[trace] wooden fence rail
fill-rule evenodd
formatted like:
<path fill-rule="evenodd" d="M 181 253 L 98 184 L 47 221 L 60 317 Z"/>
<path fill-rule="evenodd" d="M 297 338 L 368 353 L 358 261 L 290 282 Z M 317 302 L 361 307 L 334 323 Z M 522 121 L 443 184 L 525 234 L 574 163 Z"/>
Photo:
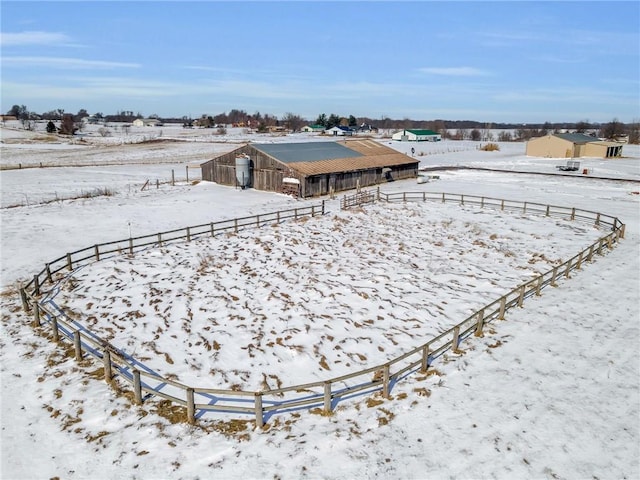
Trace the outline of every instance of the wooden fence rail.
<path fill-rule="evenodd" d="M 382 193 L 378 190 L 359 197 L 369 202 L 372 198 L 384 202 L 436 201 L 478 206 L 502 211 L 506 210 L 568 219 L 610 228 L 610 232 L 563 263 L 540 275 L 517 286 L 509 292 L 473 313 L 464 320 L 415 348 L 383 363 L 341 376 L 298 385 L 269 390 L 245 391 L 195 387 L 168 379 L 146 367 L 131 356 L 95 335 L 80 323 L 65 316 L 63 312 L 39 298 L 41 287 L 45 282 L 53 283 L 53 275 L 66 268 L 71 269 L 86 261 L 96 261 L 111 253 L 126 251 L 130 253 L 151 245 L 158 246 L 166 242 L 185 239 L 189 241 L 197 236 L 208 235 L 277 223 L 289 219 L 326 213 L 324 204 L 207 224 L 97 245 L 67 254 L 49 263 L 20 292 L 24 309 L 33 313 L 33 326 L 49 323 L 54 341 L 67 340 L 73 342 L 75 358 L 80 361 L 89 355 L 103 362 L 106 382 L 118 377 L 132 387 L 135 402 L 141 404 L 150 396 L 161 397 L 186 408 L 187 422 L 194 423 L 199 412 L 212 411 L 225 413 L 254 415 L 256 428 L 262 428 L 266 416 L 279 411 L 317 407 L 329 414 L 341 399 L 357 394 L 380 392 L 388 399 L 393 384 L 415 371 L 426 372 L 434 360 L 448 351 L 455 352 L 467 337 L 482 335 L 484 326 L 490 322 L 504 319 L 507 311 L 516 307 L 523 307 L 524 299 L 539 295 L 546 286 L 554 286 L 573 271 L 610 249 L 624 237 L 625 226 L 618 218 L 605 214 L 572 208 L 475 196 L 443 193 L 415 192 Z M 340 204 L 351 205 L 351 201 Z"/>

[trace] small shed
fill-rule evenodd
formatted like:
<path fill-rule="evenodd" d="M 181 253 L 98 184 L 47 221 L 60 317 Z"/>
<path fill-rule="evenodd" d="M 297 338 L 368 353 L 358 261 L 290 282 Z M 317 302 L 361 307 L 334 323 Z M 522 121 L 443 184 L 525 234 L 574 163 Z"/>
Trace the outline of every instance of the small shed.
<path fill-rule="evenodd" d="M 526 151 L 527 156 L 554 158 L 569 158 L 590 157 L 607 158 L 620 157 L 622 154 L 622 144 L 615 142 L 607 142 L 591 136 L 580 133 L 560 133 L 556 134 L 549 134 L 545 136 L 533 138 L 527 142 Z"/>
<path fill-rule="evenodd" d="M 417 177 L 419 161 L 373 140 L 352 140 L 315 142 L 259 144 L 255 143 L 247 144 L 201 164 L 203 180 L 237 187 L 237 158 L 242 157 L 249 158 L 247 187 L 281 193 L 288 191 L 296 179 L 299 183 L 298 194 L 302 198 L 326 195 L 336 192 L 374 185 L 394 180 Z"/>
<path fill-rule="evenodd" d="M 441 135 L 431 130 L 421 129 L 407 129 L 396 132 L 392 135 L 392 139 L 398 141 L 429 141 L 434 142 L 442 140 Z"/>

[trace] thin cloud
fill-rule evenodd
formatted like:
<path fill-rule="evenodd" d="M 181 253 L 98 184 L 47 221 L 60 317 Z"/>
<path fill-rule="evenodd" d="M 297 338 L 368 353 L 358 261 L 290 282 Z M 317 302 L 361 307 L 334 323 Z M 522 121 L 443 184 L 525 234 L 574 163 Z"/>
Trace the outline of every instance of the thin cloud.
<path fill-rule="evenodd" d="M 138 68 L 142 65 L 133 63 L 117 62 L 97 60 L 91 60 L 63 57 L 38 57 L 17 56 L 13 57 L 7 57 L 3 58 L 3 66 L 30 67 L 41 67 L 67 69 L 103 69 L 126 68 Z"/>
<path fill-rule="evenodd" d="M 38 45 L 67 44 L 71 44 L 71 39 L 66 34 L 57 32 L 31 31 L 24 31 L 26 32 L 12 33 L 0 33 L 0 45 L 5 46 Z"/>
<path fill-rule="evenodd" d="M 419 69 L 419 71 L 423 73 L 435 75 L 452 76 L 485 76 L 489 74 L 487 72 L 473 67 L 428 67 Z"/>

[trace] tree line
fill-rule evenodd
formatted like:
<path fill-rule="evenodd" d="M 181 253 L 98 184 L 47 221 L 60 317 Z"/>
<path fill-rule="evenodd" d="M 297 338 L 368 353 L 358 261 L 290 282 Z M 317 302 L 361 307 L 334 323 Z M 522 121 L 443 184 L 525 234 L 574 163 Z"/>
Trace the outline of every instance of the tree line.
<path fill-rule="evenodd" d="M 440 133 L 444 139 L 473 140 L 519 141 L 549 134 L 569 131 L 594 135 L 600 138 L 615 139 L 627 136 L 629 143 L 640 143 L 640 120 L 625 124 L 616 119 L 604 124 L 594 123 L 584 120 L 573 122 L 546 122 L 539 124 L 505 123 L 482 122 L 470 120 L 450 120 L 438 119 L 432 120 L 392 119 L 386 116 L 377 119 L 368 117 L 321 113 L 315 119 L 310 121 L 296 114 L 289 112 L 279 117 L 257 111 L 251 114 L 239 108 L 213 115 L 205 114 L 195 120 L 189 116 L 175 117 L 161 117 L 154 113 L 145 118 L 142 113 L 124 110 L 111 114 L 95 113 L 91 115 L 84 108 L 75 113 L 68 113 L 61 109 L 50 110 L 39 114 L 29 111 L 25 105 L 13 105 L 6 115 L 13 116 L 22 121 L 25 128 L 29 128 L 34 121 L 45 120 L 49 121 L 48 130 L 53 121 L 59 121 L 58 131 L 65 130 L 64 134 L 76 131 L 85 119 L 98 123 L 130 123 L 137 119 L 146 118 L 154 118 L 166 123 L 180 123 L 185 127 L 225 127 L 229 125 L 249 128 L 261 133 L 273 127 L 281 127 L 294 132 L 309 124 L 320 125 L 327 129 L 337 126 L 359 127 L 364 126 L 379 130 L 427 129 Z M 495 139 L 490 130 L 502 130 Z"/>

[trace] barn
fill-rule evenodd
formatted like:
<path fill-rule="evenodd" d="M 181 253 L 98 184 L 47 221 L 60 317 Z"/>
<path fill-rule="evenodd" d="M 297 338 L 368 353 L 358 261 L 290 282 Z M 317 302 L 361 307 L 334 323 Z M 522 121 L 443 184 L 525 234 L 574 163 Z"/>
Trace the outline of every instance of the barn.
<path fill-rule="evenodd" d="M 392 135 L 392 139 L 398 141 L 441 141 L 441 135 L 431 130 L 421 129 L 407 129 L 396 132 Z"/>
<path fill-rule="evenodd" d="M 230 152 L 209 160 L 201 165 L 203 180 L 238 187 L 250 187 L 265 191 L 292 193 L 303 198 L 326 195 L 336 192 L 374 185 L 394 180 L 417 177 L 419 161 L 373 140 L 365 139 L 317 142 L 262 144 L 253 143 L 244 145 Z M 292 184 L 297 191 L 291 192 Z"/>
<path fill-rule="evenodd" d="M 594 137 L 580 133 L 559 133 L 533 138 L 527 142 L 526 155 L 535 157 L 564 158 L 590 157 L 607 158 L 620 157 L 622 154 L 622 145 L 617 142 L 610 142 L 602 141 Z"/>

